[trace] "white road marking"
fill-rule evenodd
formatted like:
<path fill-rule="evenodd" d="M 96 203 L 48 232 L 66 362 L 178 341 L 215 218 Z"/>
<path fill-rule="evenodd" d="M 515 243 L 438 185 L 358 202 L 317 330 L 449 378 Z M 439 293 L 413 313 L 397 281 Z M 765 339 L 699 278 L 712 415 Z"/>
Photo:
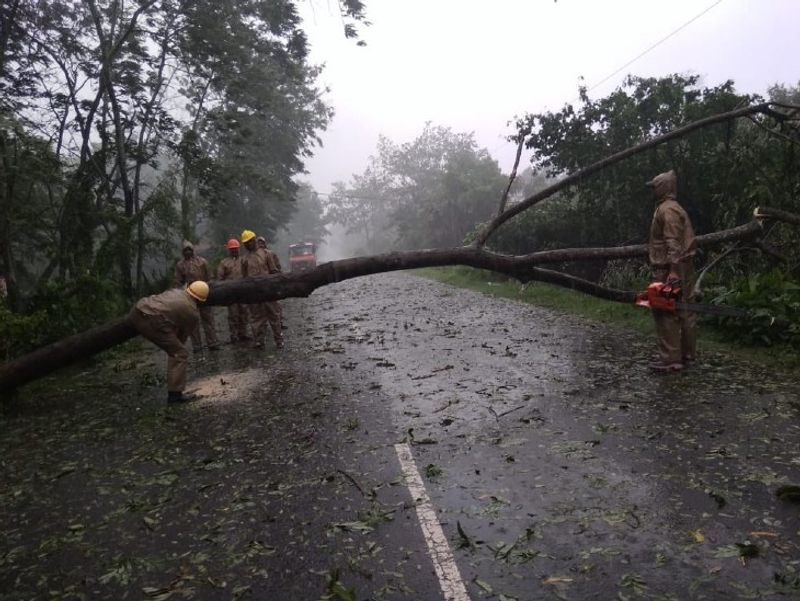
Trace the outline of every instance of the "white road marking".
<path fill-rule="evenodd" d="M 451 551 L 415 463 L 410 447 L 405 443 L 395 445 L 403 476 L 416 505 L 417 514 L 440 585 L 446 601 L 470 601 L 468 594 Z"/>

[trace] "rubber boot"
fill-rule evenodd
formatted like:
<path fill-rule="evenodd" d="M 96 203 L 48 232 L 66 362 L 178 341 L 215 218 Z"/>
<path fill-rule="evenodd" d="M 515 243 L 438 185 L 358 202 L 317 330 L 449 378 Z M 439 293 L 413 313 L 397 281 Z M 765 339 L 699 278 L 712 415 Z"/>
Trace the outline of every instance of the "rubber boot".
<path fill-rule="evenodd" d="M 185 394 L 181 391 L 169 391 L 167 400 L 168 404 L 177 404 L 190 402 L 196 399 L 198 397 L 193 394 Z"/>

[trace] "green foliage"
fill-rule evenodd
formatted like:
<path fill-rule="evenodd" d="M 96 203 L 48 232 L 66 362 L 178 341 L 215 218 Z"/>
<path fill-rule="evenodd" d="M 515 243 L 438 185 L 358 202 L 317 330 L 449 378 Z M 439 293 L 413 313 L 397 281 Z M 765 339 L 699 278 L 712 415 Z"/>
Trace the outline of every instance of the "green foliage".
<path fill-rule="evenodd" d="M 211 215 L 211 237 L 220 243 L 247 227 L 273 240 L 278 229 L 287 223 L 295 210 L 294 199 L 299 188 L 293 178 L 304 171 L 304 160 L 318 141 L 317 132 L 324 129 L 332 116 L 332 110 L 320 100 L 322 91 L 314 85 L 321 69 L 307 64 L 307 44 L 294 3 L 287 0 L 266 3 L 242 0 L 221 3 L 211 0 L 186 4 L 187 35 L 184 41 L 192 73 L 188 89 L 195 102 L 191 109 L 195 116 L 192 127 L 186 129 L 180 149 L 190 177 L 197 182 L 198 210 Z M 360 19 L 363 10 L 356 5 L 347 7 L 349 19 Z"/>
<path fill-rule="evenodd" d="M 632 305 L 613 303 L 557 286 L 536 282 L 521 286 L 517 281 L 492 272 L 461 266 L 455 267 L 417 269 L 416 273 L 454 286 L 476 290 L 497 297 L 513 299 L 561 312 L 579 315 L 596 321 L 612 323 L 622 323 L 646 333 L 652 332 L 652 318 L 648 312 Z"/>
<path fill-rule="evenodd" d="M 361 174 L 354 174 L 349 183 L 335 182 L 332 187 L 333 191 L 326 202 L 326 217 L 330 222 L 344 225 L 348 234 L 355 234 L 363 239 L 365 252 L 372 253 L 388 250 L 395 234 L 392 229 L 389 210 L 390 194 L 389 184 L 381 170 L 379 159 L 372 157 L 369 167 Z M 380 139 L 379 147 L 387 143 L 384 137 Z"/>
<path fill-rule="evenodd" d="M 0 361 L 4 362 L 24 352 L 42 344 L 43 325 L 47 316 L 43 311 L 28 315 L 17 314 L 11 311 L 4 300 L 0 299 Z"/>
<path fill-rule="evenodd" d="M 460 246 L 477 224 L 488 219 L 496 208 L 506 181 L 496 162 L 485 149 L 478 148 L 472 133 L 455 133 L 451 129 L 427 123 L 422 133 L 413 142 L 397 145 L 385 138 L 380 138 L 377 157 L 372 157 L 369 167 L 360 175 L 354 175 L 349 185 L 336 183 L 329 205 L 329 213 L 333 221 L 348 226 L 350 232 L 358 232 L 365 236 L 368 248 L 374 252 L 400 248 L 416 248 Z"/>
<path fill-rule="evenodd" d="M 44 12 L 29 2 L 16 2 L 0 11 L 3 32 L 0 89 L 0 272 L 9 277 L 9 307 L 18 312 L 44 311 L 48 331 L 66 333 L 110 315 L 101 299 L 89 298 L 102 280 L 113 283 L 126 298 L 154 288 L 164 272 L 170 272 L 181 238 L 198 239 L 197 229 L 218 244 L 247 227 L 271 238 L 296 213 L 297 177 L 332 115 L 317 81 L 322 68 L 308 63 L 308 44 L 295 0 L 209 0 L 130 3 L 51 0 Z M 361 0 L 344 0 L 339 4 L 347 36 L 357 38 L 356 25 L 367 24 Z M 58 306 L 66 318 L 48 322 Z M 98 281 L 87 283 L 83 273 L 95 273 Z M 72 306 L 65 299 L 83 299 Z M 313 234 L 324 236 L 324 225 Z"/>
<path fill-rule="evenodd" d="M 642 185 L 656 174 L 674 168 L 678 175 L 678 199 L 688 212 L 699 235 L 728 228 L 750 221 L 754 207 L 765 205 L 800 213 L 800 156 L 789 135 L 775 136 L 768 132 L 779 127 L 771 117 L 759 117 L 749 121 L 738 121 L 696 131 L 680 140 L 662 145 L 600 172 L 506 223 L 490 241 L 492 249 L 516 255 L 555 248 L 611 246 L 646 242 L 653 210 L 651 193 Z M 758 98 L 737 92 L 731 80 L 714 87 L 700 87 L 697 76 L 672 75 L 660 78 L 630 77 L 608 97 L 592 100 L 583 89 L 578 106 L 566 105 L 562 110 L 527 116 L 518 121 L 516 140 L 524 136 L 533 152 L 532 164 L 537 172 L 554 178 L 578 171 L 610 155 L 701 118 L 746 105 Z M 645 262 L 616 262 L 549 266 L 623 289 L 640 288 L 649 276 Z M 749 252 L 732 254 L 713 269 L 727 283 L 752 271 L 771 268 L 765 257 Z M 796 229 L 780 225 L 769 232 L 769 244 L 795 265 L 799 259 Z M 773 328 L 757 327 L 749 334 L 750 325 L 730 320 L 719 323 L 741 340 L 762 341 L 778 337 Z M 794 101 L 800 94 L 800 88 L 773 87 L 769 96 L 776 101 Z M 765 296 L 774 295 L 779 306 L 783 300 L 780 294 L 763 290 Z M 707 259 L 702 253 L 697 257 L 700 264 Z M 522 192 L 526 198 L 536 189 Z M 740 284 L 731 289 L 746 290 Z"/>
<path fill-rule="evenodd" d="M 28 299 L 25 313 L 12 312 L 5 302 L 0 302 L 0 358 L 4 361 L 60 339 L 85 330 L 122 314 L 128 305 L 114 283 L 91 276 L 84 276 L 68 283 L 47 283 Z"/>
<path fill-rule="evenodd" d="M 738 207 L 728 216 L 729 207 L 748 204 L 752 213 L 752 201 L 746 192 L 759 184 L 759 173 L 752 167 L 743 170 L 741 153 L 751 146 L 752 140 L 744 137 L 753 129 L 737 123 L 699 131 L 675 143 L 669 143 L 603 171 L 562 194 L 557 207 L 551 202 L 533 213 L 556 213 L 552 220 L 570 226 L 553 229 L 547 216 L 524 217 L 532 229 L 537 248 L 580 246 L 602 246 L 644 241 L 653 209 L 651 197 L 643 184 L 659 172 L 675 169 L 679 177 L 679 197 L 701 233 L 715 230 L 726 216 L 741 224 L 742 212 Z M 583 89 L 579 106 L 567 105 L 560 111 L 526 116 L 517 123 L 519 135 L 527 135 L 527 146 L 532 149 L 534 168 L 555 177 L 577 171 L 606 157 L 693 121 L 749 103 L 753 97 L 737 93 L 731 80 L 715 87 L 699 88 L 697 76 L 673 75 L 661 78 L 628 77 L 622 86 L 603 99 L 591 100 Z M 501 232 L 496 244 L 502 247 L 515 245 L 513 231 L 509 241 L 505 241 L 506 232 Z"/>
<path fill-rule="evenodd" d="M 715 319 L 717 325 L 721 327 L 729 339 L 740 341 L 752 345 L 764 345 L 769 346 L 781 342 L 790 343 L 796 348 L 800 348 L 800 283 L 788 273 L 779 269 L 773 269 L 767 272 L 754 273 L 736 280 L 729 287 L 721 286 L 714 287 L 710 290 L 713 303 L 733 306 L 748 310 L 752 317 L 746 320 L 723 317 Z"/>
<path fill-rule="evenodd" d="M 425 468 L 425 476 L 429 479 L 435 479 L 441 476 L 443 472 L 442 468 L 434 464 L 430 463 Z"/>
<path fill-rule="evenodd" d="M 87 329 L 105 321 L 119 316 L 127 309 L 127 303 L 114 283 L 94 276 L 87 275 L 66 283 L 48 283 L 41 287 L 28 300 L 26 314 L 12 313 L 3 305 L 0 309 L 0 337 L 3 341 L 4 348 L 0 349 L 7 357 L 14 356 Z"/>
<path fill-rule="evenodd" d="M 287 256 L 289 244 L 304 241 L 309 241 L 321 245 L 329 233 L 327 226 L 328 221 L 325 216 L 325 212 L 320 197 L 309 184 L 300 184 L 296 200 L 294 202 L 294 212 L 291 220 L 280 234 L 279 252 L 283 256 Z"/>
<path fill-rule="evenodd" d="M 601 284 L 607 287 L 617 289 L 626 289 L 630 288 L 633 282 L 633 289 L 645 289 L 651 278 L 651 269 L 645 262 L 619 261 L 610 261 L 606 265 L 600 280 Z"/>
<path fill-rule="evenodd" d="M 415 271 L 420 275 L 455 286 L 479 291 L 494 296 L 512 299 L 561 312 L 573 314 L 595 321 L 631 328 L 645 335 L 653 335 L 653 320 L 649 311 L 630 305 L 610 302 L 560 287 L 542 283 L 533 283 L 522 286 L 517 282 L 487 271 L 460 267 L 430 268 Z M 796 367 L 800 361 L 800 355 L 788 344 L 775 345 L 765 352 L 763 340 L 754 339 L 753 346 L 743 338 L 734 338 L 729 332 L 728 327 L 739 327 L 743 336 L 751 325 L 739 320 L 714 326 L 716 318 L 704 318 L 702 327 L 698 328 L 698 336 L 704 348 L 719 349 L 729 354 L 733 352 L 761 362 L 779 362 L 788 366 Z M 797 292 L 788 276 L 775 275 L 776 283 L 776 296 L 781 298 L 781 290 L 784 286 L 790 290 L 789 295 L 797 301 Z M 789 317 L 789 323 L 793 323 L 793 338 L 797 339 L 798 308 L 793 317 Z M 784 314 L 791 311 L 792 303 L 780 300 L 784 307 Z M 761 320 L 761 328 L 766 328 L 766 321 Z M 770 329 L 769 333 L 774 336 L 776 329 Z M 737 340 L 737 345 L 731 345 L 730 340 Z M 780 339 L 773 337 L 775 344 Z"/>

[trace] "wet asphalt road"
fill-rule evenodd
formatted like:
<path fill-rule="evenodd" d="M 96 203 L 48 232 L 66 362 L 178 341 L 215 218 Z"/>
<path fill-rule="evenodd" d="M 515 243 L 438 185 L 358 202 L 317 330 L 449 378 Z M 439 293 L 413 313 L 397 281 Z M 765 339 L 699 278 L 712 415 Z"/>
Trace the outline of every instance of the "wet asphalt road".
<path fill-rule="evenodd" d="M 288 324 L 286 352 L 255 355 L 233 345 L 192 364 L 193 384 L 205 397 L 187 407 L 163 408 L 162 357 L 148 350 L 52 379 L 47 387 L 24 390 L 0 423 L 1 478 L 0 598 L 259 599 L 443 599 L 410 495 L 402 479 L 394 444 L 409 444 L 471 599 L 751 599 L 800 596 L 800 510 L 774 495 L 779 485 L 800 481 L 800 396 L 796 376 L 710 354 L 682 375 L 654 376 L 643 367 L 650 355 L 652 340 L 568 316 L 447 286 L 405 274 L 386 274 L 337 284 L 284 303 Z"/>

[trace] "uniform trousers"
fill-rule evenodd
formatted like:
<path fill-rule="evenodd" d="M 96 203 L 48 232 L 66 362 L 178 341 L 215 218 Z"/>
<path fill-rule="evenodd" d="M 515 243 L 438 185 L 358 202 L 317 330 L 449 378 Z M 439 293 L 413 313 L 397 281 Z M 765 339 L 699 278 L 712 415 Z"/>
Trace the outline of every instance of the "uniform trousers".
<path fill-rule="evenodd" d="M 696 359 L 696 314 L 685 310 L 673 311 L 654 310 L 653 314 L 656 328 L 657 344 L 661 361 L 665 363 L 680 363 Z M 677 274 L 681 281 L 682 291 L 679 300 L 683 302 L 693 302 L 695 297 L 694 290 L 695 276 L 692 258 L 679 263 Z M 666 282 L 670 269 L 654 268 L 653 273 L 656 281 Z"/>
<path fill-rule="evenodd" d="M 234 342 L 247 339 L 247 331 L 248 313 L 246 305 L 238 304 L 228 305 L 228 322 L 231 342 Z"/>
<path fill-rule="evenodd" d="M 213 347 L 218 345 L 214 319 L 213 307 L 207 306 L 199 306 L 200 319 L 200 323 L 191 334 L 192 346 L 194 351 L 199 351 L 202 347 L 202 343 L 200 331 L 201 325 L 205 336 L 206 343 L 208 347 Z"/>
<path fill-rule="evenodd" d="M 152 342 L 167 353 L 167 387 L 169 392 L 182 392 L 185 388 L 187 377 L 187 367 L 189 354 L 184 344 L 185 340 L 179 338 L 175 328 L 167 319 L 160 315 L 153 315 L 145 314 L 135 308 L 130 311 L 129 316 L 134 326 L 141 335 Z"/>
<path fill-rule="evenodd" d="M 276 306 L 278 302 L 274 301 L 269 302 L 249 305 L 249 311 L 254 338 L 257 344 L 263 342 L 266 332 L 267 324 L 271 328 L 274 340 L 277 342 L 283 339 L 280 323 L 280 318 Z"/>

